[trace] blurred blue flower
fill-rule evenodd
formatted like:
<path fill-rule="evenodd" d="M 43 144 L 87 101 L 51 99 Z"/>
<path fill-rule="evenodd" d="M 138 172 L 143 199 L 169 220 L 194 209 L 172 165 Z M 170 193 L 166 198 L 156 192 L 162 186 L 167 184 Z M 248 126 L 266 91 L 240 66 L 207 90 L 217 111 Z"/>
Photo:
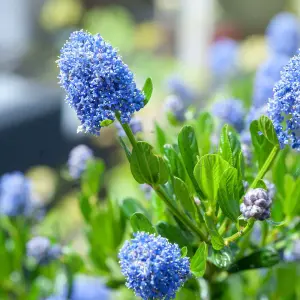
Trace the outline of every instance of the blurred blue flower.
<path fill-rule="evenodd" d="M 237 42 L 229 38 L 225 38 L 217 41 L 212 44 L 210 51 L 210 65 L 212 73 L 215 77 L 219 79 L 223 78 L 223 80 L 235 74 L 237 70 L 238 50 L 239 46 Z"/>
<path fill-rule="evenodd" d="M 243 104 L 240 100 L 236 99 L 225 99 L 227 100 L 218 101 L 213 105 L 212 110 L 212 114 L 220 119 L 222 123 L 223 124 L 227 123 L 234 127 L 238 132 L 242 131 L 244 127 L 244 120 L 245 112 Z"/>
<path fill-rule="evenodd" d="M 144 193 L 145 197 L 147 200 L 151 199 L 153 189 L 152 189 L 151 185 L 144 183 L 146 184 L 140 184 L 140 188 L 143 193 Z"/>
<path fill-rule="evenodd" d="M 123 62 L 115 49 L 98 34 L 92 35 L 84 31 L 77 31 L 71 34 L 70 38 L 61 50 L 60 57 L 57 62 L 60 70 L 59 77 L 60 83 L 67 93 L 66 100 L 75 111 L 81 123 L 78 130 L 97 135 L 100 133 L 101 123 L 108 120 L 114 120 L 116 111 L 120 113 L 120 118 L 123 123 L 129 123 L 132 114 L 136 111 L 140 110 L 144 105 L 144 95 L 136 86 L 133 74 Z"/>
<path fill-rule="evenodd" d="M 283 12 L 276 15 L 270 22 L 267 28 L 266 33 L 267 41 L 271 51 L 281 54 L 289 56 L 293 56 L 299 48 L 300 44 L 300 23 L 297 17 L 289 12 Z"/>
<path fill-rule="evenodd" d="M 0 214 L 10 216 L 29 215 L 32 210 L 32 190 L 30 181 L 20 172 L 11 172 L 3 175 L 0 179 Z"/>
<path fill-rule="evenodd" d="M 283 68 L 289 61 L 289 57 L 284 55 L 271 55 L 269 59 L 260 66 L 257 71 L 255 77 L 254 81 L 253 100 L 253 106 L 257 108 L 261 107 L 267 104 L 269 98 L 272 98 L 273 94 L 273 89 L 274 85 L 280 78 L 280 72 Z"/>
<path fill-rule="evenodd" d="M 51 243 L 49 239 L 45 237 L 37 236 L 28 241 L 26 245 L 26 252 L 28 257 L 33 257 L 36 262 L 36 263 L 40 265 L 44 265 L 48 264 L 52 261 L 55 260 L 60 257 L 62 253 L 62 248 L 58 245 L 51 245 Z"/>
<path fill-rule="evenodd" d="M 300 151 L 300 51 L 297 56 L 293 57 L 281 73 L 281 80 L 275 84 L 274 91 L 274 95 L 272 99 L 269 99 L 268 108 L 268 114 L 273 123 L 280 143 L 282 147 L 288 144 L 294 149 Z"/>
<path fill-rule="evenodd" d="M 91 159 L 93 159 L 93 152 L 90 148 L 85 145 L 78 145 L 70 151 L 68 162 L 67 164 L 68 164 L 69 173 L 73 179 L 79 179 L 81 175 L 85 170 L 87 165 L 87 161 Z"/>
<path fill-rule="evenodd" d="M 173 117 L 178 122 L 184 122 L 185 120 L 185 115 L 186 109 L 184 105 L 182 100 L 177 96 L 172 94 L 172 95 L 167 96 L 164 102 L 164 110 L 168 115 L 169 116 Z"/>
<path fill-rule="evenodd" d="M 142 123 L 140 119 L 141 118 L 136 117 L 132 117 L 129 123 L 129 125 L 133 133 L 133 134 L 137 134 L 139 132 L 143 132 L 143 128 Z M 121 137 L 125 137 L 126 135 L 126 134 L 121 125 L 119 122 L 116 122 L 115 126 L 116 126 L 118 133 L 119 136 Z"/>
<path fill-rule="evenodd" d="M 127 278 L 126 286 L 134 290 L 135 294 L 143 299 L 174 299 L 177 291 L 185 282 L 191 276 L 189 258 L 185 257 L 181 257 L 181 251 L 177 244 L 170 244 L 166 238 L 143 232 L 137 232 L 131 241 L 126 241 L 119 254 L 121 268 L 123 275 Z"/>
<path fill-rule="evenodd" d="M 49 300 L 106 300 L 110 299 L 110 295 L 111 293 L 109 289 L 105 286 L 101 278 L 81 274 L 75 276 L 72 287 L 70 298 L 67 299 L 68 288 L 67 285 L 64 285 L 62 291 L 56 295 L 51 296 L 46 299 Z"/>
<path fill-rule="evenodd" d="M 168 81 L 168 88 L 171 94 L 175 95 L 181 100 L 185 107 L 189 106 L 191 104 L 197 99 L 197 95 L 195 91 L 184 82 L 180 77 L 174 76 L 175 77 L 171 77 Z"/>

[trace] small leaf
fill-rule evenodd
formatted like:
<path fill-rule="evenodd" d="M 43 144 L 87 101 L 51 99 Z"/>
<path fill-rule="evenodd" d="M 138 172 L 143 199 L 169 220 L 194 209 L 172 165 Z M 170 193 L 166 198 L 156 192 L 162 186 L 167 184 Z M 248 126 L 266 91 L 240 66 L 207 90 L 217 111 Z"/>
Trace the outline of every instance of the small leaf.
<path fill-rule="evenodd" d="M 123 200 L 121 204 L 121 209 L 125 216 L 129 219 L 134 213 L 139 212 L 144 213 L 145 215 L 146 211 L 145 208 L 136 200 L 132 198 L 127 198 Z"/>
<path fill-rule="evenodd" d="M 224 246 L 224 241 L 222 237 L 220 236 L 212 218 L 206 214 L 205 215 L 205 221 L 209 232 L 211 236 L 211 239 L 212 245 L 215 250 L 221 250 Z"/>
<path fill-rule="evenodd" d="M 145 106 L 149 101 L 151 98 L 153 90 L 153 85 L 152 80 L 151 78 L 147 78 L 145 82 L 142 90 L 145 96 L 144 103 Z"/>
<path fill-rule="evenodd" d="M 186 172 L 182 162 L 181 159 L 178 154 L 172 146 L 173 145 L 166 144 L 164 147 L 164 153 L 168 163 L 171 175 L 179 178 L 185 181 L 186 176 Z"/>
<path fill-rule="evenodd" d="M 279 146 L 277 135 L 272 122 L 268 117 L 263 115 L 260 118 L 258 121 L 258 127 L 260 131 L 266 137 L 269 142 L 275 146 Z"/>
<path fill-rule="evenodd" d="M 165 134 L 161 127 L 156 123 L 155 124 L 156 137 L 158 148 L 162 154 L 163 152 L 164 154 L 164 146 L 166 143 L 167 139 Z"/>
<path fill-rule="evenodd" d="M 279 263 L 280 259 L 279 253 L 273 249 L 262 249 L 260 250 L 255 252 L 249 255 L 242 258 L 231 265 L 228 271 L 228 272 L 233 273 L 250 269 L 265 268 L 269 268 Z"/>
<path fill-rule="evenodd" d="M 167 164 L 165 162 L 162 157 L 158 156 L 153 153 L 153 147 L 149 144 L 145 142 L 138 142 L 133 148 L 130 164 L 131 170 L 133 176 L 139 184 L 146 183 L 151 185 L 154 184 L 163 184 L 167 182 L 169 176 Z"/>
<path fill-rule="evenodd" d="M 177 199 L 184 209 L 184 210 L 189 212 L 193 214 L 197 213 L 196 212 L 195 204 L 193 199 L 190 194 L 186 184 L 180 179 L 176 177 L 174 177 L 173 180 L 174 192 Z"/>
<path fill-rule="evenodd" d="M 195 254 L 191 260 L 191 272 L 197 277 L 201 277 L 204 275 L 206 268 L 206 261 L 208 253 L 208 249 L 206 244 L 205 242 L 201 242 Z"/>
<path fill-rule="evenodd" d="M 100 124 L 101 127 L 106 127 L 113 123 L 114 121 L 115 120 L 106 119 L 108 120 L 103 120 Z"/>
<path fill-rule="evenodd" d="M 136 232 L 140 231 L 147 232 L 151 234 L 157 233 L 156 232 L 156 231 L 149 220 L 148 220 L 146 216 L 141 213 L 136 213 L 131 216 L 130 221 L 133 231 Z"/>
<path fill-rule="evenodd" d="M 213 154 L 208 154 L 201 157 L 194 170 L 194 175 L 201 190 L 204 194 L 206 198 L 214 208 L 216 204 L 218 191 L 220 182 L 223 178 L 223 174 L 231 165 L 226 161 L 219 155 Z"/>
<path fill-rule="evenodd" d="M 98 159 L 88 160 L 86 169 L 82 175 L 81 180 L 81 185 L 82 193 L 86 196 L 91 196 L 95 195 L 99 192 L 101 184 L 102 177 L 104 170 L 104 164 L 102 160 Z"/>
<path fill-rule="evenodd" d="M 235 223 L 240 214 L 239 201 L 240 197 L 239 196 L 239 191 L 243 186 L 242 182 L 238 182 L 237 171 L 234 167 L 230 167 L 223 173 L 223 177 L 220 184 L 218 191 L 218 202 L 223 213 L 230 219 Z"/>
<path fill-rule="evenodd" d="M 185 246 L 181 248 L 181 257 L 186 257 L 188 252 L 188 250 L 186 246 Z"/>
<path fill-rule="evenodd" d="M 79 197 L 79 206 L 82 214 L 86 222 L 89 222 L 90 218 L 90 216 L 92 209 L 89 201 L 89 197 L 83 194 L 80 194 Z"/>

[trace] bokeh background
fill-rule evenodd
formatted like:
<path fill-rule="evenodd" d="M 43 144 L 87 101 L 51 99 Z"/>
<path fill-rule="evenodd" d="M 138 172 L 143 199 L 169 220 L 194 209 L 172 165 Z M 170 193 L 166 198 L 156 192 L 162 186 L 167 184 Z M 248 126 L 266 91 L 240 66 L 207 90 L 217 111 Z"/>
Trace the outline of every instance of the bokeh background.
<path fill-rule="evenodd" d="M 206 107 L 209 100 L 209 90 L 214 86 L 209 67 L 209 50 L 212 43 L 225 37 L 232 38 L 240 43 L 238 56 L 241 68 L 247 73 L 252 74 L 267 57 L 267 49 L 264 37 L 266 27 L 272 17 L 281 11 L 289 11 L 300 16 L 300 0 L 253 0 L 249 1 L 233 0 L 38 0 L 2 0 L 0 4 L 0 127 L 1 155 L 0 174 L 17 170 L 25 172 L 32 178 L 37 193 L 49 211 L 41 227 L 43 233 L 56 231 L 67 241 L 79 248 L 83 245 L 77 232 L 81 225 L 78 209 L 74 199 L 74 187 L 68 180 L 64 180 L 64 166 L 69 152 L 76 144 L 87 143 L 106 163 L 105 188 L 102 192 L 104 196 L 118 197 L 137 196 L 141 193 L 129 174 L 128 166 L 122 156 L 118 142 L 115 128 L 111 126 L 101 131 L 101 138 L 91 137 L 76 133 L 78 124 L 76 117 L 73 112 L 64 101 L 64 94 L 57 84 L 58 70 L 55 63 L 61 47 L 72 31 L 83 28 L 93 33 L 99 33 L 118 48 L 125 61 L 135 73 L 140 88 L 147 77 L 152 77 L 154 85 L 154 94 L 148 107 L 137 115 L 142 117 L 146 138 L 152 140 L 154 120 L 162 123 L 167 122 L 162 109 L 164 99 L 174 90 L 174 85 L 170 84 L 170 80 L 178 82 L 195 95 L 196 107 Z M 63 218 L 67 210 L 69 218 Z"/>

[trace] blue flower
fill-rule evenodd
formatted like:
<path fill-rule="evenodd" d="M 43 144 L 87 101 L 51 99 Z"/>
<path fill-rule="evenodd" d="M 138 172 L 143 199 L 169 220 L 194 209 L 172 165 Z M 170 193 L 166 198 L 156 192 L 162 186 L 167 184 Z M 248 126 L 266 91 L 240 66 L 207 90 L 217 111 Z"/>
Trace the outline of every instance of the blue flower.
<path fill-rule="evenodd" d="M 185 120 L 185 114 L 186 110 L 182 100 L 177 96 L 175 95 L 171 95 L 167 96 L 164 102 L 164 110 L 168 115 L 169 117 L 173 119 L 174 118 L 176 122 L 184 122 Z"/>
<path fill-rule="evenodd" d="M 38 236 L 31 239 L 26 245 L 26 252 L 28 257 L 33 257 L 36 262 L 36 263 L 40 265 L 44 265 L 48 264 L 52 261 L 57 259 L 62 253 L 61 247 L 58 245 L 51 245 L 50 240 L 47 238 Z"/>
<path fill-rule="evenodd" d="M 28 216 L 32 209 L 32 193 L 31 184 L 29 180 L 20 172 L 14 172 L 3 175 L 0 179 L 0 214 L 14 217 L 15 216 L 23 215 Z"/>
<path fill-rule="evenodd" d="M 270 22 L 267 28 L 266 33 L 267 41 L 271 51 L 281 54 L 289 56 L 293 56 L 299 48 L 300 44 L 300 23 L 296 16 L 287 12 L 283 12 L 276 15 Z"/>
<path fill-rule="evenodd" d="M 110 296 L 111 292 L 104 284 L 101 278 L 81 274 L 76 276 L 75 277 L 73 282 L 71 294 L 69 300 L 106 300 L 111 299 Z M 64 285 L 61 291 L 56 295 L 51 296 L 46 300 L 67 300 L 68 286 Z"/>
<path fill-rule="evenodd" d="M 197 96 L 196 92 L 193 90 L 187 85 L 185 83 L 180 77 L 174 76 L 175 77 L 171 77 L 168 81 L 168 90 L 169 88 L 171 94 L 175 95 L 184 103 L 185 107 L 186 107 L 196 100 Z"/>
<path fill-rule="evenodd" d="M 219 101 L 214 104 L 212 108 L 212 114 L 219 118 L 222 122 L 222 124 L 227 123 L 234 127 L 238 132 L 242 131 L 244 127 L 244 119 L 245 111 L 243 105 L 241 101 L 236 99 L 228 99 L 220 101 Z"/>
<path fill-rule="evenodd" d="M 186 257 L 181 257 L 181 251 L 177 244 L 170 244 L 166 238 L 143 232 L 137 232 L 131 241 L 127 241 L 121 249 L 119 254 L 121 269 L 123 274 L 126 278 L 126 286 L 134 290 L 135 294 L 143 299 L 174 299 L 177 291 L 185 282 L 191 276 L 189 259 Z"/>
<path fill-rule="evenodd" d="M 66 99 L 67 103 L 74 109 L 81 123 L 80 130 L 97 135 L 100 133 L 101 125 L 102 121 L 115 120 L 115 113 L 119 112 L 122 123 L 129 123 L 132 114 L 136 111 L 140 110 L 144 105 L 144 95 L 136 86 L 133 74 L 123 62 L 115 49 L 98 34 L 92 35 L 83 31 L 77 31 L 72 33 L 69 39 L 61 50 L 61 54 L 58 60 L 58 65 L 60 69 L 59 79 L 61 85 L 65 90 L 67 94 Z"/>
<path fill-rule="evenodd" d="M 274 85 L 280 78 L 280 72 L 283 68 L 289 61 L 289 57 L 284 55 L 273 55 L 259 67 L 256 73 L 254 81 L 253 100 L 253 106 L 257 108 L 261 107 L 267 104 L 269 98 L 272 98 L 273 94 L 273 89 Z"/>
<path fill-rule="evenodd" d="M 68 162 L 68 166 L 69 172 L 72 178 L 75 179 L 79 179 L 81 175 L 85 170 L 87 165 L 87 161 L 91 159 L 93 159 L 93 153 L 91 149 L 85 145 L 78 145 L 70 151 Z"/>
<path fill-rule="evenodd" d="M 134 117 L 130 120 L 129 125 L 130 127 L 133 133 L 133 134 L 137 134 L 138 132 L 142 132 L 143 130 L 142 122 L 141 122 L 140 118 L 136 117 Z M 118 131 L 118 135 L 121 137 L 125 137 L 126 135 L 126 134 L 121 125 L 119 122 L 116 122 L 116 127 Z"/>
<path fill-rule="evenodd" d="M 273 123 L 280 143 L 282 147 L 288 144 L 294 149 L 300 151 L 300 51 L 299 54 L 291 59 L 288 64 L 281 73 L 281 80 L 274 85 L 274 95 L 272 99 L 269 99 L 268 108 L 268 114 Z"/>
<path fill-rule="evenodd" d="M 225 79 L 225 78 L 234 74 L 237 70 L 238 45 L 238 43 L 231 39 L 227 38 L 216 41 L 211 47 L 210 52 L 210 64 L 211 70 L 214 76 L 220 79 L 221 78 Z"/>

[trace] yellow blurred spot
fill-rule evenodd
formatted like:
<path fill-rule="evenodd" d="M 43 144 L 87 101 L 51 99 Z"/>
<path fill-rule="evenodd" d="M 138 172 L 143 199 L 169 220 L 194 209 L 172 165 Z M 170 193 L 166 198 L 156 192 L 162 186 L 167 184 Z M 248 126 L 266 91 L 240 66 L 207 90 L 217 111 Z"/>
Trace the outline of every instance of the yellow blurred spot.
<path fill-rule="evenodd" d="M 80 0 L 48 0 L 44 5 L 42 9 L 40 17 L 40 21 L 43 27 L 48 30 L 53 30 L 61 28 L 68 26 L 77 24 L 82 14 L 83 8 Z"/>
<path fill-rule="evenodd" d="M 135 33 L 135 45 L 137 49 L 154 50 L 158 47 L 161 42 L 161 36 L 160 32 L 161 30 L 158 25 L 152 22 L 146 22 L 141 24 L 137 25 Z"/>
<path fill-rule="evenodd" d="M 246 39 L 245 41 L 241 43 L 240 52 L 240 58 L 239 56 L 241 68 L 245 71 L 250 72 L 255 71 L 260 64 L 264 62 L 267 57 L 268 53 L 266 44 L 265 40 L 263 36 L 255 35 L 253 35 Z"/>

